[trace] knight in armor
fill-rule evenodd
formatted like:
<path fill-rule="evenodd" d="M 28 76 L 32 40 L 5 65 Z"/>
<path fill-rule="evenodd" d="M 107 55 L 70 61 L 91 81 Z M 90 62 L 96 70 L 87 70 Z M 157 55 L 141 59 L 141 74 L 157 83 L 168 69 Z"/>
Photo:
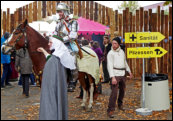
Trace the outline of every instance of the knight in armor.
<path fill-rule="evenodd" d="M 74 55 L 74 57 L 76 61 L 76 56 L 79 50 L 75 42 L 76 39 L 77 41 L 78 35 L 77 33 L 79 28 L 77 21 L 71 17 L 70 16 L 70 10 L 68 6 L 64 3 L 59 3 L 57 6 L 56 10 L 59 15 L 59 19 L 56 26 L 55 31 L 53 33 L 54 35 L 52 36 L 60 40 L 66 45 L 70 52 L 73 57 Z M 68 79 L 69 82 L 68 86 L 68 90 L 69 92 L 73 92 L 75 88 L 78 76 L 78 70 L 71 70 L 67 69 Z"/>

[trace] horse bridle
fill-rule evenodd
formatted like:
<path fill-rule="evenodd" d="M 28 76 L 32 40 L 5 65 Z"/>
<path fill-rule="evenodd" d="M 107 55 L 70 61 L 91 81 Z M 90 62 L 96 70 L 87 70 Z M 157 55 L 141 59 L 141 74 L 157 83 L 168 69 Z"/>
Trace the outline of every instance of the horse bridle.
<path fill-rule="evenodd" d="M 19 36 L 16 40 L 14 45 L 13 46 L 8 44 L 9 43 L 3 43 L 3 45 L 10 47 L 12 47 L 12 49 L 15 49 L 15 45 L 19 42 L 22 37 L 24 36 L 25 38 L 24 43 L 25 41 L 23 49 L 24 48 L 25 50 L 28 46 L 28 44 L 26 32 L 26 28 L 22 29 L 19 27 L 22 25 L 18 25 L 20 26 L 15 30 L 19 30 L 22 31 L 22 35 Z M 16 35 L 21 34 L 21 32 L 17 33 L 13 33 Z"/>

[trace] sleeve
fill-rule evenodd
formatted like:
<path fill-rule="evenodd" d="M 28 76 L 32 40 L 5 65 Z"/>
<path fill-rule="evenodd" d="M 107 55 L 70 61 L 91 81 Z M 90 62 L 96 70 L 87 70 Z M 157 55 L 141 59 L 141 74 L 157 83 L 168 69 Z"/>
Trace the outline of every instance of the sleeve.
<path fill-rule="evenodd" d="M 110 51 L 107 56 L 107 67 L 110 77 L 110 78 L 114 77 L 113 64 L 113 55 L 111 53 L 111 51 Z"/>
<path fill-rule="evenodd" d="M 50 59 L 51 55 L 50 54 L 46 56 L 46 61 L 48 61 Z"/>

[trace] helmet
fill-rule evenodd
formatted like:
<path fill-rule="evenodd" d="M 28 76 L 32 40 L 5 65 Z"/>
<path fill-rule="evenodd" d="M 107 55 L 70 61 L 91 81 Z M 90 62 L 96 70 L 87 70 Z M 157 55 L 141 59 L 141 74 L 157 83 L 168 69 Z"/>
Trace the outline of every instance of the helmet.
<path fill-rule="evenodd" d="M 59 11 L 63 11 L 65 16 L 69 16 L 70 12 L 69 6 L 64 3 L 59 3 L 56 8 L 57 13 Z"/>

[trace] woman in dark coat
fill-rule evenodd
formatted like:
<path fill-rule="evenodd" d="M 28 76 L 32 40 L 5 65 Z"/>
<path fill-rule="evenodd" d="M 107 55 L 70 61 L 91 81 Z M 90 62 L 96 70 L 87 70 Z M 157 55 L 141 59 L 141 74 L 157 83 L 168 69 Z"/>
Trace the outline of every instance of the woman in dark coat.
<path fill-rule="evenodd" d="M 42 120 L 67 120 L 68 118 L 68 108 L 67 89 L 67 79 L 66 68 L 73 69 L 77 68 L 76 67 L 75 64 L 75 60 L 73 60 L 73 56 L 71 56 L 69 51 L 68 50 L 68 49 L 61 41 L 56 39 L 50 36 L 49 43 L 50 50 L 54 50 L 54 51 L 51 56 L 49 53 L 48 53 L 42 48 L 41 47 L 37 49 L 37 51 L 42 52 L 46 57 L 47 61 L 44 68 L 43 73 L 41 93 L 40 104 L 40 110 L 39 119 Z"/>

